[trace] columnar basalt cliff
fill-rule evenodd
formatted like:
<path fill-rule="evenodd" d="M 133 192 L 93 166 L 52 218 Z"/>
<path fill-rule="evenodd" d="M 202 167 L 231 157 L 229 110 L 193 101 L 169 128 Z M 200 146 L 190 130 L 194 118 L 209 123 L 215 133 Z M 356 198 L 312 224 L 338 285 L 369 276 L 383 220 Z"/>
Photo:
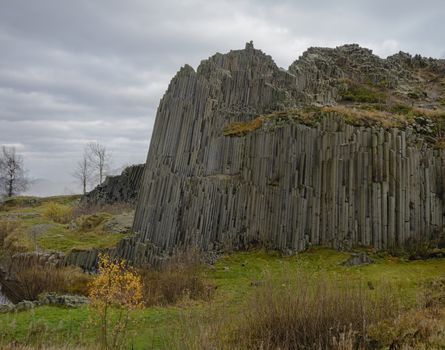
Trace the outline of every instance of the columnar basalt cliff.
<path fill-rule="evenodd" d="M 193 244 L 206 251 L 228 247 L 240 249 L 259 244 L 284 251 L 298 251 L 313 245 L 325 245 L 340 248 L 364 245 L 382 249 L 403 244 L 408 238 L 427 239 L 444 225 L 445 153 L 442 149 L 441 106 L 445 62 L 400 53 L 383 60 L 357 45 L 348 45 L 333 49 L 311 48 L 286 71 L 277 67 L 273 60 L 249 43 L 244 50 L 215 55 L 201 63 L 196 72 L 189 66 L 183 67 L 172 80 L 159 106 L 137 205 L 134 226 L 135 236 L 121 241 L 117 250 L 118 254 L 136 263 L 152 263 L 175 248 Z"/>
<path fill-rule="evenodd" d="M 144 169 L 144 164 L 139 164 L 130 166 L 124 169 L 121 175 L 113 176 L 108 176 L 104 182 L 82 197 L 81 203 L 87 205 L 101 205 L 119 203 L 125 203 L 134 204 L 136 201 L 138 190 L 139 190 Z"/>

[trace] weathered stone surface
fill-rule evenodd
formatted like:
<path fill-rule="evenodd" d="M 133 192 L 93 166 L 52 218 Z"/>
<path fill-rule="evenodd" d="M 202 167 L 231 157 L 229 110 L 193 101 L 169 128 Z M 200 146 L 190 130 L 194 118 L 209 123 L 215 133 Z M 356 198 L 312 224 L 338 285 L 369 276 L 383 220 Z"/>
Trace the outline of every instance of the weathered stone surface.
<path fill-rule="evenodd" d="M 349 267 L 365 265 L 371 264 L 374 262 L 366 253 L 362 252 L 358 253 L 355 253 L 351 255 L 352 256 L 345 261 L 344 261 L 342 265 Z"/>
<path fill-rule="evenodd" d="M 26 300 L 21 301 L 15 304 L 7 303 L 9 304 L 0 304 L 0 313 L 16 312 L 25 311 L 32 309 L 39 306 L 45 305 L 58 306 L 60 307 L 75 308 L 83 306 L 89 304 L 89 299 L 83 296 L 73 295 L 59 295 L 52 293 L 41 295 L 38 300 L 30 301 Z"/>
<path fill-rule="evenodd" d="M 90 192 L 81 198 L 81 204 L 94 205 L 99 205 L 112 204 L 120 202 L 134 204 L 136 200 L 139 187 L 140 187 L 140 183 L 144 169 L 144 164 L 134 165 L 126 168 L 121 175 L 107 177 L 105 181 Z"/>
<path fill-rule="evenodd" d="M 49 293 L 40 296 L 38 301 L 40 305 L 46 305 L 59 306 L 71 308 L 74 308 L 89 304 L 89 299 L 83 296 L 75 295 L 60 295 L 53 293 Z"/>
<path fill-rule="evenodd" d="M 121 214 L 117 215 L 110 219 L 105 223 L 103 227 L 104 231 L 111 233 L 114 233 L 127 234 L 131 232 L 132 226 L 134 219 L 134 211 L 130 211 L 132 212 L 128 212 Z"/>
<path fill-rule="evenodd" d="M 310 49 L 286 71 L 277 67 L 271 58 L 248 44 L 246 49 L 215 55 L 201 63 L 196 72 L 189 66 L 184 66 L 173 79 L 159 106 L 137 206 L 133 230 L 138 234 L 119 243 L 118 254 L 136 263 L 154 263 L 177 247 L 193 244 L 206 251 L 230 248 L 242 249 L 259 243 L 282 251 L 299 251 L 311 245 L 322 245 L 340 248 L 349 248 L 355 245 L 375 246 L 378 250 L 401 244 L 409 237 L 427 237 L 444 224 L 444 152 L 432 149 L 410 129 L 405 130 L 350 126 L 336 113 L 325 113 L 318 124 L 313 127 L 286 121 L 273 127 L 262 126 L 239 137 L 225 137 L 223 130 L 230 123 L 251 121 L 259 115 L 312 104 L 335 104 L 340 95 L 344 78 L 371 80 L 373 84 L 387 84 L 387 88 L 400 89 L 417 78 L 409 67 L 413 60 L 397 56 L 383 60 L 354 44 L 334 49 Z"/>

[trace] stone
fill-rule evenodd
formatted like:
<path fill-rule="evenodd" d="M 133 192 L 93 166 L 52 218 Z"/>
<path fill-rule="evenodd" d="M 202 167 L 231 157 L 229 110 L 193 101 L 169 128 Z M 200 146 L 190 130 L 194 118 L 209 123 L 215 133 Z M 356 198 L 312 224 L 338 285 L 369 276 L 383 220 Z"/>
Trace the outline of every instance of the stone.
<path fill-rule="evenodd" d="M 428 237 L 444 225 L 445 151 L 435 149 L 413 130 L 390 128 L 379 125 L 351 125 L 340 112 L 323 112 L 311 123 L 292 118 L 287 111 L 338 104 L 353 84 L 367 84 L 375 89 L 387 89 L 401 95 L 418 81 L 414 67 L 420 63 L 419 59 L 401 54 L 384 59 L 357 45 L 346 45 L 335 48 L 310 48 L 286 70 L 278 68 L 272 58 L 249 43 L 244 50 L 233 50 L 226 54 L 218 53 L 201 63 L 196 71 L 188 65 L 181 68 L 171 82 L 159 105 L 147 159 L 139 190 L 133 227 L 134 235 L 118 243 L 117 255 L 136 264 L 155 264 L 179 248 L 194 246 L 203 251 L 226 251 L 262 246 L 284 252 L 298 252 L 316 244 L 339 249 L 349 249 L 356 246 L 372 246 L 378 250 L 403 244 L 409 237 Z M 428 70 L 444 69 L 444 61 L 427 59 Z M 264 116 L 276 112 L 273 124 L 264 122 Z M 227 133 L 231 128 L 241 128 L 241 133 Z M 430 127 L 421 130 L 430 133 Z"/>
<path fill-rule="evenodd" d="M 14 305 L 14 311 L 20 312 L 18 311 L 24 311 L 29 310 L 35 308 L 38 303 L 32 301 L 24 300 Z"/>
<path fill-rule="evenodd" d="M 0 304 L 0 313 L 6 313 L 10 312 L 14 310 L 14 305 L 9 303 L 7 304 Z"/>
<path fill-rule="evenodd" d="M 121 203 L 134 204 L 136 200 L 142 177 L 144 170 L 144 165 L 133 165 L 124 169 L 121 175 L 113 176 L 108 176 L 104 182 L 82 197 L 80 204 L 83 205 L 103 205 Z"/>
<path fill-rule="evenodd" d="M 132 212 L 128 212 L 121 214 L 117 215 L 107 221 L 103 226 L 104 231 L 111 233 L 127 234 L 131 232 L 132 227 L 134 219 L 134 211 L 130 211 Z"/>
<path fill-rule="evenodd" d="M 341 264 L 343 265 L 349 267 L 366 265 L 371 264 L 374 262 L 365 252 L 359 252 L 361 253 L 356 253 L 352 254 L 350 258 L 349 258 Z"/>
<path fill-rule="evenodd" d="M 89 304 L 89 299 L 83 296 L 73 295 L 58 295 L 53 293 L 49 293 L 43 295 L 39 297 L 39 301 L 41 305 L 46 305 L 61 306 L 70 308 L 74 308 Z"/>

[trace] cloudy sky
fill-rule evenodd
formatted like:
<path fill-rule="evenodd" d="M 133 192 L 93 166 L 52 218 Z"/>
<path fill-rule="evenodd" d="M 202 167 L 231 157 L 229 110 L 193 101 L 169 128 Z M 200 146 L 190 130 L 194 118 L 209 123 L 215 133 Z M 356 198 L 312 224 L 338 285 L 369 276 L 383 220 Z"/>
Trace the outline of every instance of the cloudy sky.
<path fill-rule="evenodd" d="M 161 0 L 0 0 L 0 144 L 15 145 L 24 156 L 30 177 L 52 180 L 53 192 L 72 192 L 80 190 L 72 181 L 71 173 L 86 143 L 96 141 L 106 145 L 113 155 L 113 167 L 118 168 L 126 164 L 144 162 L 147 153 L 157 105 L 171 78 L 182 65 L 187 63 L 196 68 L 200 61 L 215 53 L 244 47 L 246 41 L 253 40 L 256 47 L 273 56 L 278 65 L 286 68 L 309 46 L 335 46 L 347 43 L 357 43 L 370 48 L 382 58 L 401 50 L 433 57 L 445 57 L 445 1 L 333 0 L 328 1 L 306 0 L 294 1 L 264 0 Z"/>

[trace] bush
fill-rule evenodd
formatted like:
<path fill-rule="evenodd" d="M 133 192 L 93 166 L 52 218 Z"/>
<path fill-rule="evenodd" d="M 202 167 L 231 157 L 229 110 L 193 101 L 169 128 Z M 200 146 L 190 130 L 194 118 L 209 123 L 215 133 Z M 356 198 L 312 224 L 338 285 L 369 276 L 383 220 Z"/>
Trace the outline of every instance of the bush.
<path fill-rule="evenodd" d="M 91 300 L 91 306 L 98 316 L 98 324 L 100 327 L 100 342 L 102 349 L 121 349 L 125 348 L 125 343 L 131 320 L 130 311 L 143 307 L 142 298 L 142 288 L 140 276 L 122 260 L 118 261 L 114 261 L 109 257 L 101 255 L 99 258 L 99 273 L 91 283 L 89 296 Z"/>
<path fill-rule="evenodd" d="M 60 204 L 51 201 L 45 204 L 45 207 L 43 211 L 44 216 L 53 221 L 57 223 L 65 224 L 70 222 L 73 216 L 73 210 L 71 206 L 67 205 Z"/>
<path fill-rule="evenodd" d="M 350 84 L 347 89 L 341 96 L 343 101 L 353 102 L 360 103 L 379 103 L 385 100 L 386 98 L 385 94 L 382 92 L 366 86 L 357 84 Z"/>
<path fill-rule="evenodd" d="M 43 266 L 15 267 L 14 278 L 15 286 L 14 290 L 17 300 L 37 300 L 39 295 L 43 293 L 54 293 L 63 294 L 65 293 L 87 295 L 88 291 L 88 284 L 91 279 L 89 275 L 82 273 L 80 269 L 72 267 L 55 267 L 48 264 Z"/>
<path fill-rule="evenodd" d="M 176 304 L 185 297 L 194 300 L 210 300 L 214 288 L 204 282 L 201 272 L 201 264 L 199 254 L 193 250 L 187 252 L 175 254 L 164 267 L 158 270 L 151 268 L 144 268 L 140 270 L 143 284 L 143 297 L 146 306 Z"/>
<path fill-rule="evenodd" d="M 302 275 L 297 277 L 296 283 L 287 283 L 277 286 L 275 281 L 269 281 L 265 287 L 258 290 L 245 311 L 244 317 L 245 321 L 236 332 L 236 340 L 244 339 L 247 348 L 314 349 L 322 349 L 333 348 L 335 344 L 351 342 L 355 343 L 362 342 L 366 337 L 367 325 L 376 321 L 393 316 L 398 313 L 399 307 L 390 294 L 376 294 L 361 285 L 353 285 L 345 279 L 336 281 L 324 277 L 314 280 L 307 276 Z"/>
<path fill-rule="evenodd" d="M 187 348 L 220 349 L 303 349 L 307 350 L 332 349 L 342 350 L 363 349 L 367 346 L 368 325 L 387 319 L 391 319 L 397 316 L 402 308 L 394 293 L 383 285 L 381 289 L 372 290 L 360 282 L 351 283 L 347 278 L 336 279 L 321 275 L 317 277 L 302 273 L 297 273 L 296 278 L 292 280 L 267 278 L 263 283 L 256 286 L 249 301 L 234 313 L 228 315 L 227 308 L 221 309 L 221 316 L 214 310 L 204 313 L 199 322 L 194 323 L 192 317 L 179 340 Z"/>

